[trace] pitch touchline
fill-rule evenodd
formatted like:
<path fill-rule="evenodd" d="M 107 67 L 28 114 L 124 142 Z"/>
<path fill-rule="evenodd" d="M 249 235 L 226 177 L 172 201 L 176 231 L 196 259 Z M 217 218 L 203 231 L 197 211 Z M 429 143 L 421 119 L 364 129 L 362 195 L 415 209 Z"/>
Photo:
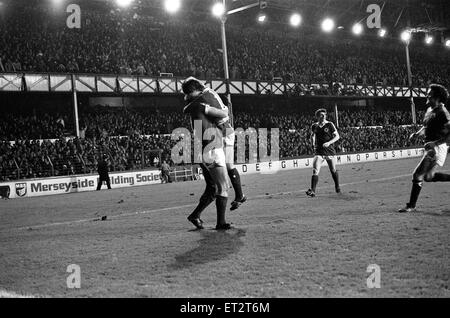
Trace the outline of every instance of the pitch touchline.
<path fill-rule="evenodd" d="M 185 205 L 163 208 L 141 211 L 126 213 L 110 216 L 108 216 L 108 219 L 115 219 L 123 217 L 152 213 L 172 210 L 176 210 L 184 208 L 191 208 L 196 206 L 198 204 L 188 204 L 190 205 Z M 28 226 L 17 228 L 18 230 L 31 229 L 29 228 L 36 229 L 43 228 L 62 225 L 67 225 L 97 221 L 101 221 L 101 218 L 97 218 L 93 219 L 92 218 L 88 219 L 82 219 L 78 220 L 61 222 L 41 224 L 41 225 Z M 341 184 L 341 186 L 348 186 L 365 183 L 372 182 L 378 182 L 387 181 L 404 177 L 411 176 L 411 174 L 400 175 L 377 179 L 369 179 L 365 181 L 359 181 Z M 275 193 L 267 195 L 258 195 L 250 197 L 249 199 L 258 199 L 266 197 L 272 195 L 279 195 L 279 196 L 296 193 L 301 193 L 306 191 L 308 189 L 303 189 L 301 190 L 286 192 Z M 332 188 L 335 186 L 325 186 L 321 187 L 318 187 L 318 189 L 323 189 Z M 445 171 L 443 172 L 448 172 L 449 170 Z"/>

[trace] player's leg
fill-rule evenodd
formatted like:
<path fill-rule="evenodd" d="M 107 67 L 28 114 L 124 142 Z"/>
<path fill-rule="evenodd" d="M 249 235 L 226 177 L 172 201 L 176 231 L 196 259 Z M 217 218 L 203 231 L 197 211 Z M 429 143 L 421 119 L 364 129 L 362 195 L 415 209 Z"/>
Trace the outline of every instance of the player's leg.
<path fill-rule="evenodd" d="M 98 181 L 97 189 L 95 190 L 99 191 L 100 190 L 103 183 L 103 179 L 100 177 Z"/>
<path fill-rule="evenodd" d="M 326 159 L 331 174 L 335 184 L 335 189 L 336 193 L 340 193 L 339 174 L 336 168 L 336 160 L 335 156 L 328 156 Z"/>
<path fill-rule="evenodd" d="M 405 208 L 398 211 L 401 212 L 412 212 L 416 207 L 417 202 L 426 176 L 429 178 L 427 175 L 433 175 L 433 171 L 435 170 L 436 166 L 436 162 L 433 154 L 427 153 L 422 159 L 418 165 L 415 169 L 413 173 L 412 186 L 410 197 L 410 199 Z"/>
<path fill-rule="evenodd" d="M 226 208 L 228 197 L 228 187 L 229 187 L 227 170 L 226 166 L 226 162 L 225 153 L 223 148 L 216 148 L 211 151 L 207 154 L 208 160 L 213 162 L 209 167 L 210 174 L 215 183 L 216 187 L 216 201 L 217 217 L 217 221 L 216 230 L 227 230 L 231 228 L 230 224 L 226 223 L 225 216 Z"/>
<path fill-rule="evenodd" d="M 243 193 L 241 184 L 240 175 L 233 163 L 227 163 L 226 168 L 227 166 L 227 173 L 230 179 L 233 188 L 235 193 L 235 201 L 239 202 L 243 200 L 245 197 Z"/>
<path fill-rule="evenodd" d="M 226 223 L 225 215 L 228 197 L 227 189 L 229 185 L 228 183 L 226 166 L 220 166 L 216 165 L 210 169 L 211 175 L 216 185 L 216 199 L 217 217 L 217 221 L 216 230 L 226 230 L 231 228 L 230 224 Z"/>
<path fill-rule="evenodd" d="M 215 183 L 210 174 L 207 168 L 204 164 L 199 165 L 202 169 L 203 174 L 206 185 L 206 187 L 201 197 L 197 206 L 192 213 L 188 216 L 188 220 L 192 223 L 199 229 L 203 229 L 203 222 L 200 218 L 202 212 L 215 200 L 216 194 L 216 188 Z"/>
<path fill-rule="evenodd" d="M 111 189 L 111 185 L 109 175 L 105 178 L 105 179 L 107 186 L 108 189 Z"/>
<path fill-rule="evenodd" d="M 447 174 L 439 172 L 435 172 L 432 178 L 431 177 L 431 182 L 450 182 L 450 174 Z"/>
<path fill-rule="evenodd" d="M 316 188 L 318 183 L 321 166 L 324 160 L 322 156 L 315 156 L 313 160 L 313 173 L 311 179 L 311 187 L 306 193 L 308 196 L 313 197 L 315 196 Z"/>
<path fill-rule="evenodd" d="M 235 136 L 234 131 L 233 133 L 227 134 L 224 138 L 224 146 L 226 161 L 226 166 L 228 175 L 235 193 L 235 199 L 231 205 L 231 210 L 237 209 L 240 205 L 246 201 L 246 198 L 242 190 L 240 175 L 238 171 L 234 165 L 234 146 Z"/>

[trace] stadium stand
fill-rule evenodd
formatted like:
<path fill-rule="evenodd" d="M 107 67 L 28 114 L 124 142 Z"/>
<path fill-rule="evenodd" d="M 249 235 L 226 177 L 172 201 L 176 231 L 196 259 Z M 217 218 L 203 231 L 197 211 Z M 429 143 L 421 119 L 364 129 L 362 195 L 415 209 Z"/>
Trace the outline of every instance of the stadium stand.
<path fill-rule="evenodd" d="M 205 79 L 221 77 L 222 64 L 219 29 L 214 21 L 197 23 L 193 12 L 184 18 L 173 21 L 161 17 L 157 18 L 116 11 L 106 12 L 91 10 L 85 13 L 85 25 L 78 30 L 61 29 L 65 18 L 57 16 L 47 7 L 38 5 L 14 10 L 0 23 L 0 31 L 3 35 L 0 40 L 0 71 L 7 72 L 30 71 L 37 72 L 102 73 L 146 75 L 158 76 L 162 73 L 171 73 L 177 76 L 194 76 Z M 243 79 L 270 80 L 274 78 L 305 83 L 329 83 L 397 85 L 408 85 L 404 57 L 404 46 L 397 41 L 392 43 L 345 39 L 332 40 L 313 38 L 301 38 L 297 35 L 276 31 L 259 30 L 238 26 L 229 26 L 227 35 L 230 65 L 230 75 L 232 79 Z M 450 63 L 445 52 L 435 51 L 431 54 L 419 46 L 412 50 L 412 60 L 421 62 L 412 64 L 413 85 L 423 87 L 432 82 L 449 85 Z"/>

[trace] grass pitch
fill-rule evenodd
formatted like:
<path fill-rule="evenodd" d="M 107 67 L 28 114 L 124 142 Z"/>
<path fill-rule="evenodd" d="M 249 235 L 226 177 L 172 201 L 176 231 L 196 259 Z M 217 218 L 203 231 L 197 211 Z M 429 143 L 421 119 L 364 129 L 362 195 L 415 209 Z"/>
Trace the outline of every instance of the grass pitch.
<path fill-rule="evenodd" d="M 272 175 L 243 176 L 244 190 L 249 199 L 238 211 L 228 212 L 228 221 L 233 223 L 234 229 L 227 232 L 215 232 L 215 205 L 211 205 L 203 216 L 207 229 L 196 232 L 186 218 L 194 207 L 204 187 L 203 181 L 119 189 L 56 196 L 0 201 L 0 296 L 87 297 L 389 297 L 450 297 L 450 185 L 443 183 L 425 184 L 416 214 L 396 214 L 409 198 L 411 173 L 419 159 L 411 159 L 341 166 L 340 172 L 343 194 L 335 194 L 332 180 L 327 168 L 322 169 L 317 197 L 312 199 L 304 194 L 310 183 L 310 170 L 287 171 Z M 72 263 L 81 267 L 81 289 L 67 289 L 67 267 Z M 370 274 L 366 271 L 369 264 L 377 264 L 381 270 L 381 289 L 368 289 L 366 282 Z M 106 221 L 96 221 L 103 216 L 107 216 Z M 449 163 L 442 170 L 450 170 Z"/>

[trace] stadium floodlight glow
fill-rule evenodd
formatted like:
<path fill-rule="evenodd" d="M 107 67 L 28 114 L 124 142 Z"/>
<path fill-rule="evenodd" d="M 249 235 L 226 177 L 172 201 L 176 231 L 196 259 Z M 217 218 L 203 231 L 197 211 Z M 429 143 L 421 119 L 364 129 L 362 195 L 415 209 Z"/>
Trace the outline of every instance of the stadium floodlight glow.
<path fill-rule="evenodd" d="M 325 32 L 332 32 L 335 27 L 335 23 L 331 18 L 327 18 L 323 20 L 322 25 L 322 30 Z"/>
<path fill-rule="evenodd" d="M 135 0 L 116 0 L 117 5 L 120 7 L 127 7 Z"/>
<path fill-rule="evenodd" d="M 354 24 L 352 28 L 352 32 L 356 35 L 358 35 L 362 34 L 363 30 L 363 26 L 359 23 L 355 23 L 357 24 Z"/>
<path fill-rule="evenodd" d="M 446 39 L 445 45 L 446 47 L 450 47 L 450 39 L 448 39 L 447 41 Z"/>
<path fill-rule="evenodd" d="M 223 4 L 219 2 L 218 2 L 213 5 L 212 10 L 213 15 L 217 17 L 221 17 L 223 16 L 225 12 L 225 8 Z"/>
<path fill-rule="evenodd" d="M 302 18 L 300 14 L 296 13 L 295 13 L 291 15 L 290 20 L 290 24 L 295 27 L 297 27 L 301 24 L 302 20 Z"/>
<path fill-rule="evenodd" d="M 386 29 L 380 29 L 378 33 L 379 37 L 383 37 L 382 38 L 386 36 L 387 32 Z"/>
<path fill-rule="evenodd" d="M 258 17 L 258 22 L 263 23 L 266 21 L 267 17 L 265 14 L 260 14 Z"/>
<path fill-rule="evenodd" d="M 164 7 L 165 5 L 165 10 L 170 13 L 174 13 L 178 11 L 180 9 L 181 5 L 181 4 L 180 0 L 165 0 Z"/>
<path fill-rule="evenodd" d="M 53 5 L 53 6 L 58 7 L 65 1 L 63 0 L 53 0 L 51 1 Z M 1 3 L 0 6 L 1 8 Z"/>
<path fill-rule="evenodd" d="M 425 43 L 428 45 L 431 45 L 433 43 L 434 39 L 432 36 L 426 35 L 425 39 Z"/>
<path fill-rule="evenodd" d="M 411 32 L 407 30 L 406 30 L 402 32 L 401 37 L 402 41 L 406 42 L 407 44 L 411 39 Z"/>

